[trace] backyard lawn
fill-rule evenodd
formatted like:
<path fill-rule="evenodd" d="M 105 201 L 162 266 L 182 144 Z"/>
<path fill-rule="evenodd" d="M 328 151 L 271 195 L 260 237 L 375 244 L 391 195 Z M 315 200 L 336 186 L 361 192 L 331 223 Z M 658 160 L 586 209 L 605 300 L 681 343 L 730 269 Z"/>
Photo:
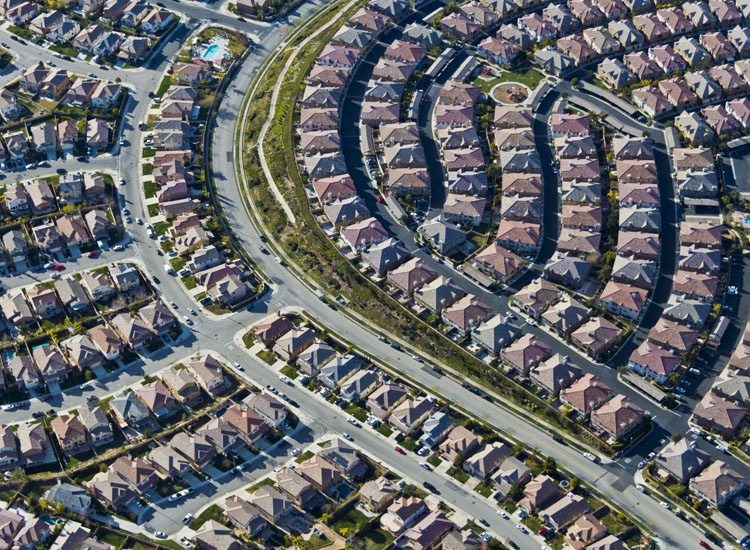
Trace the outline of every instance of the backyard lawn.
<path fill-rule="evenodd" d="M 351 508 L 345 513 L 337 517 L 330 527 L 340 534 L 342 529 L 348 529 L 348 532 L 354 532 L 358 523 L 365 524 L 369 519 L 361 512 L 355 508 Z"/>

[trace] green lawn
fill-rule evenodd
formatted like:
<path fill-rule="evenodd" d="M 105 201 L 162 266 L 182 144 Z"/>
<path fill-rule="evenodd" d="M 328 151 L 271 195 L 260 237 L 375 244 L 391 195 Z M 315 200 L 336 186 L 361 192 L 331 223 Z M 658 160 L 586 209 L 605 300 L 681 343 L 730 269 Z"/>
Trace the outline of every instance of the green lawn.
<path fill-rule="evenodd" d="M 207 296 L 207 294 L 206 290 L 195 295 L 194 298 L 198 301 L 202 300 L 203 299 Z"/>
<path fill-rule="evenodd" d="M 100 541 L 108 544 L 112 546 L 117 550 L 119 550 L 123 545 L 125 543 L 126 537 L 117 534 L 109 531 L 101 531 L 97 533 L 97 537 Z"/>
<path fill-rule="evenodd" d="M 32 36 L 32 32 L 30 30 L 15 25 L 11 25 L 8 27 L 8 31 L 16 35 L 29 40 Z"/>
<path fill-rule="evenodd" d="M 474 491 L 478 492 L 480 494 L 485 497 L 489 497 L 493 492 L 493 489 L 489 486 L 484 483 L 485 482 L 480 482 L 475 486 Z"/>
<path fill-rule="evenodd" d="M 295 380 L 299 375 L 298 371 L 293 367 L 290 365 L 285 365 L 285 366 L 281 368 L 280 372 L 284 375 L 288 377 L 293 380 Z"/>
<path fill-rule="evenodd" d="M 70 47 L 66 47 L 61 45 L 55 44 L 51 44 L 49 47 L 50 50 L 75 58 L 78 54 L 77 50 Z"/>
<path fill-rule="evenodd" d="M 183 283 L 188 290 L 192 290 L 193 288 L 197 287 L 197 280 L 195 276 L 193 275 L 189 275 L 187 276 L 181 278 L 181 279 Z"/>
<path fill-rule="evenodd" d="M 393 429 L 388 425 L 384 423 L 380 423 L 376 429 L 377 431 L 386 437 L 391 437 L 389 436 L 393 433 Z"/>
<path fill-rule="evenodd" d="M 166 75 L 162 80 L 158 89 L 155 95 L 161 98 L 166 92 L 170 86 L 172 79 L 171 75 Z"/>
<path fill-rule="evenodd" d="M 274 483 L 273 479 L 269 478 L 265 478 L 253 485 L 247 488 L 247 492 L 252 493 L 253 493 L 260 488 L 264 486 L 270 486 L 274 484 Z"/>
<path fill-rule="evenodd" d="M 221 523 L 222 518 L 223 514 L 223 509 L 217 504 L 213 504 L 206 509 L 200 514 L 199 514 L 195 520 L 190 526 L 191 529 L 197 531 L 203 524 L 209 520 L 214 520 Z"/>
<path fill-rule="evenodd" d="M 147 176 L 152 174 L 153 172 L 153 165 L 151 164 L 143 164 L 142 167 L 142 175 Z"/>
<path fill-rule="evenodd" d="M 389 547 L 393 541 L 394 537 L 390 533 L 379 527 L 373 527 L 375 528 L 370 528 L 356 535 L 355 540 L 360 539 L 364 544 L 365 550 L 383 550 Z"/>
<path fill-rule="evenodd" d="M 313 457 L 314 455 L 313 451 L 308 450 L 303 453 L 298 457 L 295 460 L 296 463 L 299 464 Z"/>
<path fill-rule="evenodd" d="M 365 422 L 368 418 L 368 414 L 365 410 L 355 405 L 353 405 L 346 408 L 345 411 L 361 422 Z"/>
<path fill-rule="evenodd" d="M 254 345 L 254 335 L 252 331 L 248 331 L 242 336 L 242 340 L 244 345 L 248 349 Z"/>
<path fill-rule="evenodd" d="M 274 353 L 266 349 L 258 351 L 257 356 L 267 363 L 267 364 L 272 365 L 276 362 L 277 358 Z"/>
<path fill-rule="evenodd" d="M 156 196 L 156 183 L 152 180 L 148 180 L 143 182 L 144 193 L 146 200 Z M 167 223 L 167 227 L 170 225 L 166 222 L 159 222 L 162 223 Z"/>
<path fill-rule="evenodd" d="M 156 204 L 148 204 L 147 209 L 149 216 L 155 216 L 159 215 L 159 205 L 155 203 Z"/>
<path fill-rule="evenodd" d="M 489 94 L 490 90 L 496 85 L 503 82 L 517 82 L 525 85 L 534 90 L 544 78 L 544 75 L 536 69 L 529 69 L 516 72 L 504 71 L 497 77 L 493 79 L 485 79 L 477 77 L 473 83 L 480 87 L 484 93 Z"/>
<path fill-rule="evenodd" d="M 170 263 L 173 269 L 178 272 L 185 266 L 188 260 L 185 258 L 181 257 L 171 258 Z"/>
<path fill-rule="evenodd" d="M 442 462 L 442 460 L 439 455 L 436 453 L 432 455 L 427 459 L 428 463 L 434 467 L 438 467 Z"/>
<path fill-rule="evenodd" d="M 336 517 L 334 521 L 331 525 L 332 529 L 340 533 L 342 529 L 347 529 L 350 533 L 355 531 L 357 524 L 365 524 L 369 519 L 361 512 L 355 508 L 351 508 L 347 512 Z"/>
<path fill-rule="evenodd" d="M 447 471 L 448 475 L 453 477 L 461 483 L 464 483 L 469 480 L 470 476 L 465 472 L 461 469 L 459 469 L 454 466 Z"/>
<path fill-rule="evenodd" d="M 142 151 L 142 157 L 145 158 L 150 158 L 155 156 L 156 150 L 156 149 L 149 147 L 144 147 Z"/>
<path fill-rule="evenodd" d="M 154 224 L 153 223 L 154 233 L 158 236 L 159 236 L 167 232 L 168 228 L 171 227 L 171 223 L 166 221 L 161 221 Z"/>
<path fill-rule="evenodd" d="M 400 446 L 405 449 L 413 452 L 416 447 L 417 443 L 418 442 L 414 439 L 410 437 L 406 437 L 400 442 Z"/>

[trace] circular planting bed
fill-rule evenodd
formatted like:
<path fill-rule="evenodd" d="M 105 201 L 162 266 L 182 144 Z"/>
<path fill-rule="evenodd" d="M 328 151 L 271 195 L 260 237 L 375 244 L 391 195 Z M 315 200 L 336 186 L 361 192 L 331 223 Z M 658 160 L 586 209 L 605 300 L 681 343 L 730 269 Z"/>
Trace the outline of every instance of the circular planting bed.
<path fill-rule="evenodd" d="M 507 82 L 499 84 L 492 89 L 491 95 L 497 102 L 505 104 L 519 104 L 524 102 L 528 98 L 530 91 L 527 86 L 516 82 Z"/>

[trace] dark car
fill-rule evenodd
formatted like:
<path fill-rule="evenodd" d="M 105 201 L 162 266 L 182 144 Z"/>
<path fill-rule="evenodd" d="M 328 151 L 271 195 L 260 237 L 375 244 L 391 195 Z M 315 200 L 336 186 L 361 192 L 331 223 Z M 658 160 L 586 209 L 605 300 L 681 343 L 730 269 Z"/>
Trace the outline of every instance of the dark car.
<path fill-rule="evenodd" d="M 152 280 L 154 283 L 155 284 L 160 284 L 160 279 L 158 277 L 154 276 L 152 276 Z"/>
<path fill-rule="evenodd" d="M 488 521 L 483 518 L 479 518 L 479 522 L 486 527 L 490 527 L 490 525 Z"/>
<path fill-rule="evenodd" d="M 58 168 L 56 171 L 58 174 L 63 175 L 67 173 L 67 170 L 64 168 Z"/>
<path fill-rule="evenodd" d="M 422 483 L 424 487 L 434 494 L 440 494 L 440 492 L 434 485 L 429 482 L 426 481 Z"/>
<path fill-rule="evenodd" d="M 87 156 L 81 156 L 76 159 L 80 162 L 88 162 L 88 160 L 89 160 Z"/>
<path fill-rule="evenodd" d="M 558 434 L 554 434 L 552 437 L 553 440 L 559 443 L 563 443 L 564 442 L 563 438 L 559 435 Z"/>

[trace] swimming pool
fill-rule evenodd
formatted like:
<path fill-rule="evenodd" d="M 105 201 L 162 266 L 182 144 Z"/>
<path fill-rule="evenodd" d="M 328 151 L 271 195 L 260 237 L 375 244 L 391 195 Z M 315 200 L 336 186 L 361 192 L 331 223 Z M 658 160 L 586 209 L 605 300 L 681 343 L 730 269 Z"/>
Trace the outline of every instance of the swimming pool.
<path fill-rule="evenodd" d="M 218 44 L 211 44 L 203 53 L 201 57 L 206 60 L 212 61 L 217 55 L 221 49 Z"/>
<path fill-rule="evenodd" d="M 747 226 L 745 227 L 750 227 L 750 215 L 746 215 L 744 219 L 744 224 Z"/>

